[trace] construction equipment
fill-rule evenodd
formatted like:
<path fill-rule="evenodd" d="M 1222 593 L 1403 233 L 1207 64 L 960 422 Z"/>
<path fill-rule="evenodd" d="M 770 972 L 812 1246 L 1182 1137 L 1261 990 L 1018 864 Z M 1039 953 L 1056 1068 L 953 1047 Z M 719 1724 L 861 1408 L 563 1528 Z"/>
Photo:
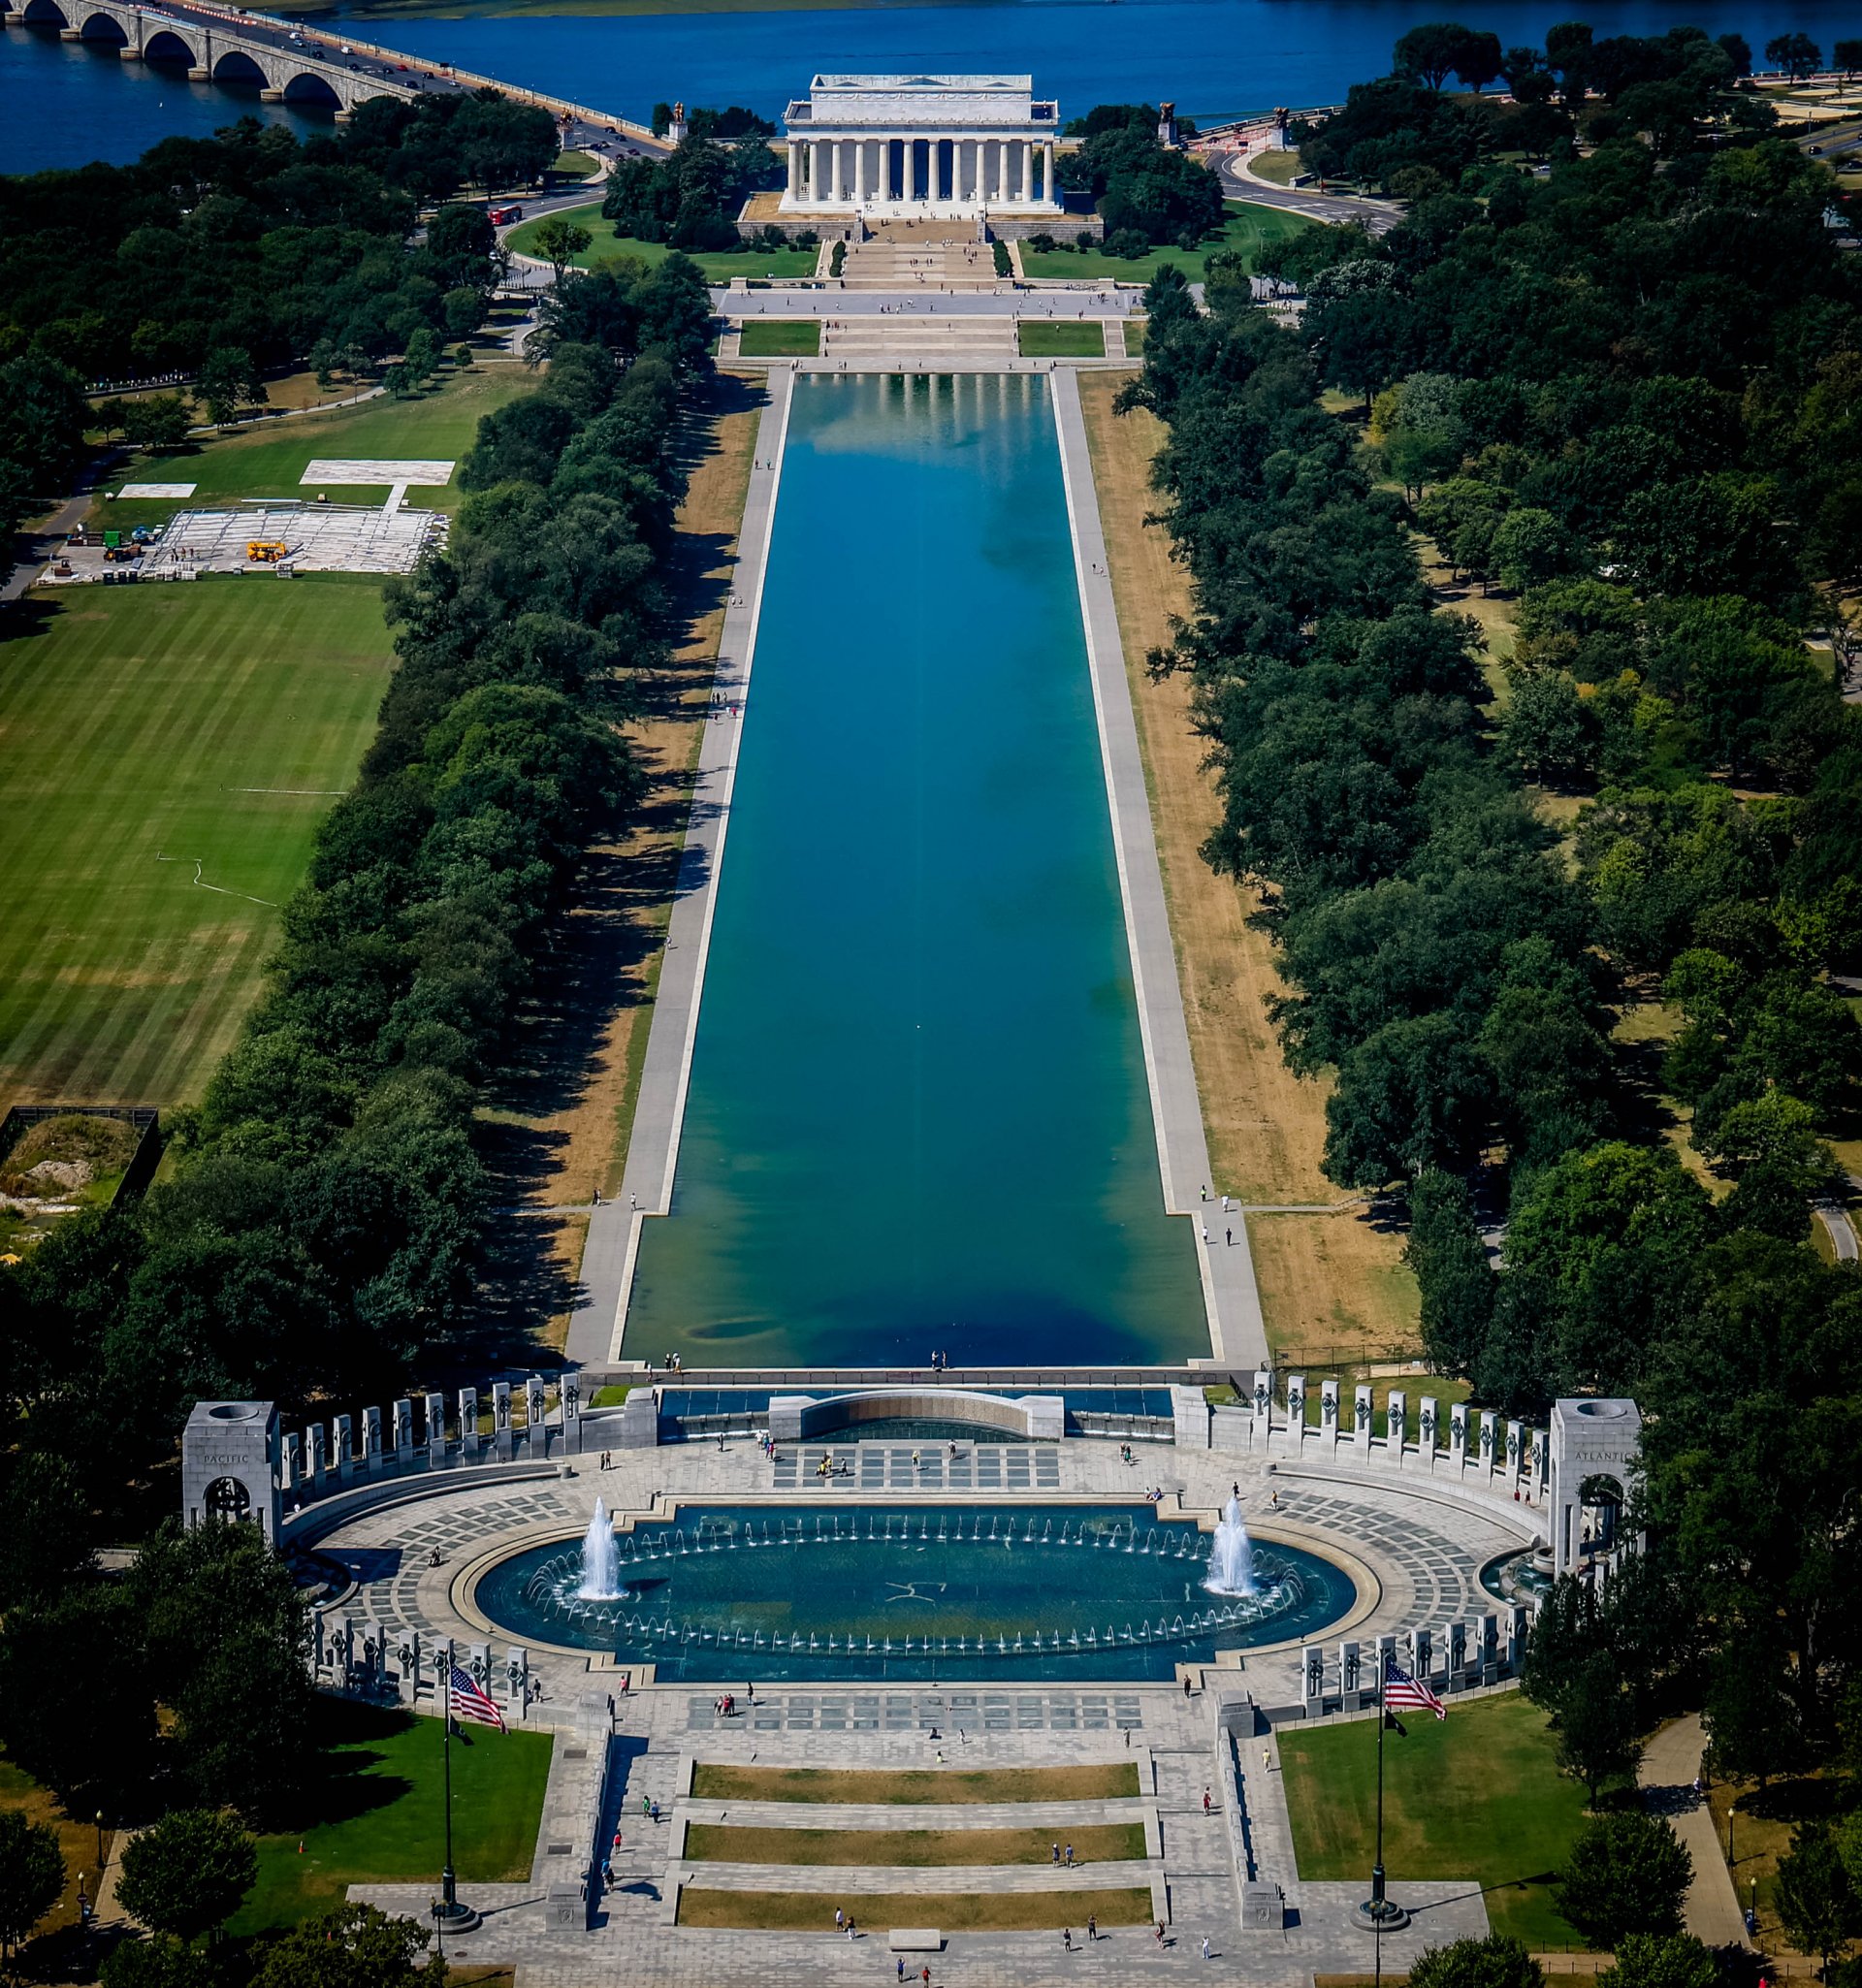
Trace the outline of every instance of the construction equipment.
<path fill-rule="evenodd" d="M 248 561 L 266 563 L 274 563 L 288 555 L 288 546 L 282 541 L 252 540 L 247 543 L 246 554 Z"/>

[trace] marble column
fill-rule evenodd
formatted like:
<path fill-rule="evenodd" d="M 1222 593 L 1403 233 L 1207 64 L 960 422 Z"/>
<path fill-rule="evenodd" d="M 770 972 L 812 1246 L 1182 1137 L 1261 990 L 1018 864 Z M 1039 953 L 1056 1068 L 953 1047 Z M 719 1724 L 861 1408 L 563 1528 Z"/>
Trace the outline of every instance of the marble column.
<path fill-rule="evenodd" d="M 846 199 L 846 153 L 848 148 L 845 141 L 837 140 L 833 144 L 831 198 L 837 204 Z"/>
<path fill-rule="evenodd" d="M 857 206 L 864 207 L 868 196 L 867 162 L 867 141 L 861 140 L 854 145 L 854 186 L 853 197 Z"/>
<path fill-rule="evenodd" d="M 1032 188 L 1034 148 L 1032 143 L 1023 140 L 1018 148 L 1019 175 L 1018 199 L 1020 205 L 1026 206 L 1032 203 Z"/>
<path fill-rule="evenodd" d="M 1057 205 L 1055 173 L 1055 147 L 1052 139 L 1045 142 L 1043 148 L 1043 198 L 1048 205 Z"/>
<path fill-rule="evenodd" d="M 917 198 L 915 147 L 916 139 L 908 135 L 902 144 L 903 165 L 903 200 L 909 204 L 915 202 Z"/>
<path fill-rule="evenodd" d="M 791 140 L 787 147 L 787 199 L 793 204 L 798 198 L 801 180 L 800 164 L 800 145 Z"/>

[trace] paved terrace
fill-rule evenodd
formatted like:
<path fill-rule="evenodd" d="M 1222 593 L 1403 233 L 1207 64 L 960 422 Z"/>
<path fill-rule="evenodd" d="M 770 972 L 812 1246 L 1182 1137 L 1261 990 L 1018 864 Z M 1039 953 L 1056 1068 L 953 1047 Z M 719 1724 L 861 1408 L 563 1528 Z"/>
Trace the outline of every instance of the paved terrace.
<path fill-rule="evenodd" d="M 1251 1651 L 1237 1669 L 1194 1667 L 1164 1683 L 1025 1677 L 963 1685 L 906 1681 L 742 1683 L 731 1716 L 718 1713 L 719 1685 L 640 1683 L 619 1696 L 611 1778 L 595 1839 L 613 1847 L 614 1885 L 594 1898 L 590 1929 L 550 1930 L 544 1887 L 562 1880 L 563 1818 L 551 1810 L 530 1884 L 464 1886 L 487 1922 L 452 1948 L 453 1960 L 518 1967 L 518 1988 L 686 1988 L 787 1970 L 826 1983 L 869 1983 L 895 1973 L 883 1926 L 871 1925 L 851 1944 L 831 1930 L 836 1896 L 860 1916 L 854 1885 L 909 1893 L 1149 1888 L 1169 1935 L 1162 1947 L 1146 1927 L 1108 1929 L 1096 1945 L 1067 1956 L 1055 1933 L 950 1935 L 929 1962 L 934 1982 L 1054 1984 L 1087 1967 L 1123 1983 L 1177 1978 L 1305 1988 L 1313 1972 L 1368 1972 L 1372 1948 L 1349 1918 L 1364 1886 L 1300 1880 L 1272 1735 L 1231 1740 L 1216 1724 L 1217 1702 L 1240 1685 L 1267 1703 L 1292 1691 L 1292 1655 Z M 709 1499 L 792 1510 L 822 1502 L 816 1487 L 786 1494 L 758 1446 L 742 1439 L 579 1460 L 578 1475 L 455 1491 L 435 1482 L 414 1502 L 374 1509 L 337 1525 L 321 1544 L 358 1582 L 342 1611 L 434 1633 L 476 1634 L 451 1608 L 454 1573 L 506 1533 L 578 1532 L 597 1491 L 622 1514 Z M 1112 1442 L 993 1448 L 1011 1458 L 1047 1459 L 1058 1482 L 1006 1498 L 1131 1498 L 1162 1471 L 1168 1491 L 1207 1523 L 1235 1482 L 1266 1536 L 1341 1541 L 1370 1569 L 1373 1607 L 1354 1636 L 1468 1613 L 1482 1604 L 1479 1565 L 1519 1539 L 1498 1517 L 1379 1483 L 1303 1482 L 1218 1453 L 1146 1451 L 1129 1467 Z M 701 1863 L 686 1854 L 689 1824 L 722 1822 L 762 1827 L 1036 1827 L 1060 1841 L 1094 1822 L 1138 1821 L 1146 1829 L 1146 1857 L 1055 1872 L 1047 1863 L 936 1871 Z M 1075 1804 L 800 1807 L 691 1798 L 692 1761 L 893 1770 L 1131 1762 L 1139 1769 L 1138 1796 Z M 819 1934 L 717 1933 L 673 1924 L 678 1886 L 696 1881 L 711 1889 L 795 1889 L 822 1896 Z M 1383 1962 L 1399 1972 L 1423 1946 L 1487 1931 L 1486 1908 L 1472 1883 L 1411 1883 L 1396 1870 L 1392 1889 L 1416 1915 L 1410 1930 L 1384 1942 Z M 559 1723 L 558 1776 L 598 1741 L 575 1709 L 602 1679 L 603 1659 L 532 1655 L 545 1695 L 532 1715 Z M 853 1444 L 855 1486 L 870 1455 L 884 1460 L 888 1507 L 954 1496 L 943 1484 L 901 1485 L 902 1445 Z M 1280 1885 L 1290 1908 L 1284 1933 L 1239 1930 L 1239 1884 L 1247 1878 Z M 424 1915 L 431 1885 L 358 1886 L 351 1895 Z M 1000 1509 L 1002 1492 L 972 1497 Z"/>

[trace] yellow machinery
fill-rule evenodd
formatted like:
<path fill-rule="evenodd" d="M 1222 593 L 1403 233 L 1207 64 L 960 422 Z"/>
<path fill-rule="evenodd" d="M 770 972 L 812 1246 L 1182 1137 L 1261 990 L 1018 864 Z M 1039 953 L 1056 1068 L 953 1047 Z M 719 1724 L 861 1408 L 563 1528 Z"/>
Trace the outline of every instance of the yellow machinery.
<path fill-rule="evenodd" d="M 247 543 L 246 556 L 249 561 L 273 564 L 287 556 L 289 548 L 284 542 L 253 540 Z"/>

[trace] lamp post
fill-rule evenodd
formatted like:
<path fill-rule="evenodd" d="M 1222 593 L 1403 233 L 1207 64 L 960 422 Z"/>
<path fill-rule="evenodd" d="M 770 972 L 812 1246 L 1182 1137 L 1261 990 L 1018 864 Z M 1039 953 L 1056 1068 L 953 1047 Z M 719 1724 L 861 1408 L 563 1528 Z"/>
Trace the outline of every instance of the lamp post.
<path fill-rule="evenodd" d="M 99 1876 L 99 1891 L 101 1892 L 105 1863 L 104 1841 L 104 1813 L 100 1808 L 95 1814 L 95 1820 L 97 1850 L 97 1865 Z"/>

